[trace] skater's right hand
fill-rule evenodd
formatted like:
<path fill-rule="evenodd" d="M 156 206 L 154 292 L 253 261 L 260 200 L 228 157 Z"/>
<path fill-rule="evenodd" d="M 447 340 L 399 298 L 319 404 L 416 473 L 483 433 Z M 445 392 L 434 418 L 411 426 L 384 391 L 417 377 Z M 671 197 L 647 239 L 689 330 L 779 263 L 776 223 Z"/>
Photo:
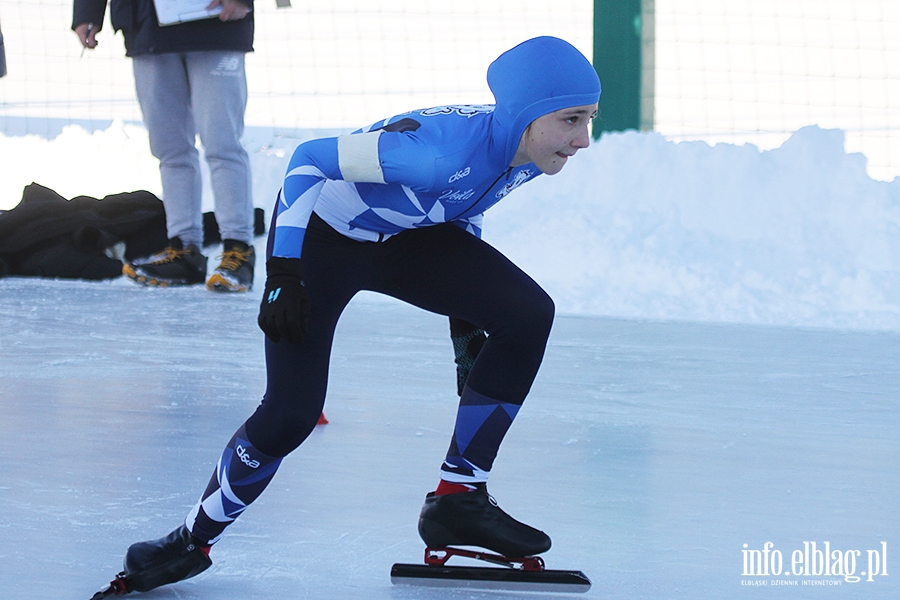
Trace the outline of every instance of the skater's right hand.
<path fill-rule="evenodd" d="M 302 276 L 301 259 L 273 257 L 267 261 L 267 279 L 258 319 L 258 324 L 260 328 L 270 340 L 276 343 L 283 339 L 291 343 L 301 343 L 306 333 L 309 313 L 309 299 Z"/>

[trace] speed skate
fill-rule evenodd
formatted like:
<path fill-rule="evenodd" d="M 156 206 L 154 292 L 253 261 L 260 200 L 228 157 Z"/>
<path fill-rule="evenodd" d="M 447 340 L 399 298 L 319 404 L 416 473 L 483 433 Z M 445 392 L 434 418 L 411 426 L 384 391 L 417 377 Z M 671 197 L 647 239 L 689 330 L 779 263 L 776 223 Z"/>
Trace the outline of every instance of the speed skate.
<path fill-rule="evenodd" d="M 452 547 L 430 547 L 425 550 L 424 564 L 393 564 L 391 571 L 391 582 L 396 585 L 467 588 L 562 593 L 585 593 L 591 588 L 591 582 L 583 572 L 575 570 L 546 570 L 544 561 L 541 557 L 535 556 L 520 558 L 512 558 L 477 550 L 469 550 Z M 457 566 L 447 566 L 447 561 L 453 556 L 487 562 L 501 567 Z"/>

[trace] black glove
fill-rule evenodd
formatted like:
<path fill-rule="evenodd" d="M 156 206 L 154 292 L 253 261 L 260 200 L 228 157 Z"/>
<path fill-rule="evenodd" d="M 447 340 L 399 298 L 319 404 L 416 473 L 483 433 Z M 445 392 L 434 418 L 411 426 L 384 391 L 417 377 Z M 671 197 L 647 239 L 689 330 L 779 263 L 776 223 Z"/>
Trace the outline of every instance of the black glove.
<path fill-rule="evenodd" d="M 292 343 L 301 343 L 307 330 L 310 301 L 302 278 L 301 259 L 273 257 L 267 261 L 267 279 L 258 319 L 258 325 L 270 340 L 277 343 L 283 338 Z"/>
<path fill-rule="evenodd" d="M 457 378 L 458 396 L 462 394 L 467 378 L 476 358 L 487 339 L 485 331 L 465 321 L 450 317 L 451 342 L 453 343 L 457 368 Z"/>

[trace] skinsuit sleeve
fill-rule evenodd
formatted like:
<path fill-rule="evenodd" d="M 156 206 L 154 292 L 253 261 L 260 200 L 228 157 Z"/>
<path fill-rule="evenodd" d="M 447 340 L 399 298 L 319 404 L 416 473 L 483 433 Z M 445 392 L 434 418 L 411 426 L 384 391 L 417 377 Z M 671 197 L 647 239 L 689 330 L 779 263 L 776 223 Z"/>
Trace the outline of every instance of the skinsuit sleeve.
<path fill-rule="evenodd" d="M 434 161 L 428 148 L 418 140 L 401 132 L 387 132 L 379 130 L 305 142 L 298 147 L 292 156 L 277 203 L 274 240 L 272 256 L 299 259 L 308 222 L 326 180 L 340 180 L 352 183 L 381 184 L 397 184 L 398 193 L 402 185 L 414 189 L 423 189 L 431 186 L 434 172 Z"/>

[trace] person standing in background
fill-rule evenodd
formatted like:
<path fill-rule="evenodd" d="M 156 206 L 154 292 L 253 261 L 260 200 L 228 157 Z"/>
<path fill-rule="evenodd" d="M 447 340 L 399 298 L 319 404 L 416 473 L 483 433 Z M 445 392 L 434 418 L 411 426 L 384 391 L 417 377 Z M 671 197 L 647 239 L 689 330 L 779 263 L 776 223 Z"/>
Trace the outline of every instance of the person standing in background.
<path fill-rule="evenodd" d="M 2 30 L 0 30 L 0 78 L 6 75 L 7 71 L 6 67 L 5 50 L 3 39 Z"/>
<path fill-rule="evenodd" d="M 96 48 L 108 1 L 112 28 L 123 33 L 127 56 L 132 58 L 136 90 L 152 153 L 159 161 L 169 243 L 162 252 L 142 261 L 125 263 L 122 273 L 140 284 L 163 287 L 206 283 L 208 290 L 248 292 L 252 286 L 255 258 L 253 246 L 253 209 L 249 157 L 241 142 L 247 98 L 245 54 L 253 50 L 254 24 L 251 0 L 211 0 L 206 11 L 220 11 L 217 17 L 160 26 L 153 0 L 74 0 L 72 28 L 85 49 Z M 209 168 L 216 215 L 223 241 L 221 263 L 207 280 L 207 258 L 200 252 L 203 236 L 202 209 L 202 184 L 199 155 L 194 141 L 199 134 Z"/>

